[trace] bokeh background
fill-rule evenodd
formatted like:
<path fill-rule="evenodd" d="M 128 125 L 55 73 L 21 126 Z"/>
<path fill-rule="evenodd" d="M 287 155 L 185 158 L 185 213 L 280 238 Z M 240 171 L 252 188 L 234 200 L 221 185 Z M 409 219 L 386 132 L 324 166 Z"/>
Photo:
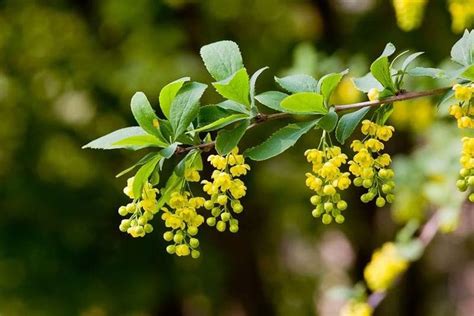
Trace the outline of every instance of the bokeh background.
<path fill-rule="evenodd" d="M 271 76 L 303 71 L 319 78 L 326 73 L 351 67 L 351 76 L 363 75 L 388 40 L 400 48 L 426 51 L 420 63 L 426 66 L 443 64 L 459 35 L 451 31 L 451 20 L 446 1 L 430 0 L 422 26 L 409 34 L 398 29 L 390 1 L 360 0 L 309 1 L 303 0 L 163 0 L 52 0 L 48 1 L 0 0 L 0 315 L 70 315 L 93 316 L 118 315 L 230 315 L 336 315 L 342 301 L 328 289 L 334 286 L 351 285 L 362 279 L 362 271 L 373 250 L 393 236 L 408 219 L 421 218 L 434 209 L 444 209 L 445 232 L 460 226 L 453 234 L 437 236 L 422 259 L 414 264 L 378 309 L 375 315 L 474 315 L 474 245 L 472 209 L 459 213 L 463 196 L 456 193 L 455 184 L 461 138 L 453 122 L 434 110 L 435 100 L 426 99 L 399 104 L 391 120 L 399 133 L 387 148 L 394 155 L 399 191 L 393 208 L 378 209 L 358 202 L 359 190 L 348 192 L 349 207 L 345 224 L 325 226 L 311 216 L 310 193 L 304 185 L 304 173 L 310 169 L 303 156 L 304 149 L 316 147 L 318 134 L 307 134 L 295 148 L 277 158 L 255 165 L 246 179 L 249 188 L 239 234 L 222 234 L 208 228 L 201 232 L 202 257 L 196 260 L 167 255 L 161 222 L 155 219 L 155 232 L 142 239 L 133 239 L 117 230 L 120 219 L 116 208 L 127 201 L 121 190 L 126 181 L 114 175 L 137 160 L 143 152 L 81 150 L 82 145 L 110 131 L 134 124 L 128 102 L 135 91 L 143 90 L 156 107 L 160 88 L 169 81 L 188 75 L 199 82 L 211 82 L 198 54 L 201 45 L 226 38 L 238 42 L 250 73 L 263 66 L 271 66 L 258 83 L 259 92 L 276 88 Z M 364 99 L 346 79 L 337 92 L 333 102 L 348 103 Z M 284 122 L 276 122 L 250 132 L 241 147 L 253 145 Z M 435 83 L 426 78 L 410 84 L 413 89 L 433 88 Z M 208 91 L 205 98 L 209 102 L 218 98 Z"/>

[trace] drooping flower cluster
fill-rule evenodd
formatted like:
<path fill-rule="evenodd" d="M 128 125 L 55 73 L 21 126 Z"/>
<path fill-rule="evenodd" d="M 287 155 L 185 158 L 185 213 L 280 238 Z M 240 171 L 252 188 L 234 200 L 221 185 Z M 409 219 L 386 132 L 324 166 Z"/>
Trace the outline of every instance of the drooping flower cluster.
<path fill-rule="evenodd" d="M 466 85 L 457 84 L 453 86 L 454 94 L 455 98 L 460 102 L 451 106 L 449 110 L 450 114 L 456 118 L 458 127 L 462 129 L 467 128 L 471 129 L 474 128 L 474 84 L 473 83 Z M 462 167 L 459 173 L 459 177 L 457 184 L 458 189 L 463 192 L 470 188 L 471 192 L 474 187 L 474 138 L 468 137 L 462 137 L 462 152 L 460 160 L 460 163 Z M 474 193 L 470 193 L 469 198 L 470 202 L 474 202 Z"/>
<path fill-rule="evenodd" d="M 148 223 L 158 211 L 156 195 L 160 192 L 156 189 L 147 181 L 143 186 L 142 195 L 138 197 L 134 197 L 133 189 L 134 177 L 127 179 L 127 185 L 123 190 L 125 194 L 133 200 L 125 206 L 121 206 L 118 210 L 119 215 L 124 216 L 129 216 L 129 218 L 122 220 L 119 228 L 121 232 L 126 232 L 135 238 L 145 236 L 146 233 L 151 233 L 153 230 L 153 226 Z"/>
<path fill-rule="evenodd" d="M 462 33 L 465 29 L 470 27 L 474 22 L 474 0 L 449 0 L 449 10 L 451 15 L 452 21 L 452 25 L 451 27 L 454 33 Z"/>
<path fill-rule="evenodd" d="M 373 253 L 371 260 L 364 270 L 364 277 L 368 287 L 373 291 L 383 292 L 389 288 L 400 274 L 406 270 L 409 262 L 399 252 L 395 244 L 391 242 L 388 242 L 383 245 L 381 249 L 379 249 Z"/>
<path fill-rule="evenodd" d="M 393 0 L 393 3 L 396 15 L 397 21 L 398 26 L 403 30 L 408 32 L 417 28 L 421 25 L 427 0 Z"/>
<path fill-rule="evenodd" d="M 203 189 L 211 198 L 204 202 L 204 207 L 211 211 L 211 215 L 206 221 L 209 226 L 216 226 L 216 229 L 221 232 L 225 231 L 228 227 L 231 232 L 235 233 L 239 230 L 238 220 L 234 218 L 234 214 L 240 213 L 244 210 L 240 200 L 246 193 L 246 187 L 243 181 L 237 178 L 246 174 L 250 169 L 250 165 L 246 164 L 243 155 L 238 155 L 238 148 L 236 147 L 227 156 L 213 155 L 208 156 L 208 160 L 215 169 L 212 174 L 212 182 L 205 180 L 202 181 Z"/>
<path fill-rule="evenodd" d="M 455 92 L 455 97 L 460 103 L 452 105 L 449 109 L 449 113 L 456 118 L 459 128 L 474 128 L 474 105 L 472 101 L 474 93 L 474 84 L 464 85 L 457 84 L 452 87 Z"/>
<path fill-rule="evenodd" d="M 459 190 L 463 192 L 470 188 L 471 192 L 469 196 L 469 200 L 474 203 L 474 194 L 472 191 L 474 188 L 474 138 L 464 137 L 462 140 L 462 152 L 461 156 L 460 161 L 462 167 L 459 173 L 459 179 L 457 182 L 457 186 Z"/>
<path fill-rule="evenodd" d="M 339 314 L 341 316 L 370 316 L 373 314 L 373 310 L 372 306 L 367 303 L 368 302 L 353 300 L 349 300 L 342 308 Z"/>
<path fill-rule="evenodd" d="M 331 224 L 333 217 L 338 224 L 344 222 L 344 216 L 340 213 L 348 207 L 346 201 L 342 200 L 338 192 L 346 189 L 350 186 L 351 182 L 349 178 L 349 172 L 341 172 L 340 167 L 347 162 L 347 156 L 341 152 L 341 148 L 336 146 L 330 147 L 324 146 L 322 150 L 314 149 L 310 149 L 305 152 L 306 160 L 312 164 L 312 172 L 306 173 L 306 186 L 313 190 L 316 194 L 311 197 L 310 201 L 315 207 L 311 214 L 315 217 L 322 217 L 323 224 Z"/>
<path fill-rule="evenodd" d="M 391 157 L 387 153 L 381 154 L 381 152 L 384 148 L 384 143 L 392 137 L 394 130 L 393 126 L 385 126 L 379 125 L 369 120 L 363 120 L 361 131 L 366 136 L 363 141 L 355 140 L 352 142 L 351 147 L 356 153 L 350 163 L 349 171 L 355 176 L 354 185 L 358 186 L 362 186 L 369 191 L 361 196 L 362 202 L 366 203 L 376 198 L 376 206 L 383 207 L 386 202 L 392 203 L 394 199 L 393 191 L 395 184 L 392 180 L 394 173 L 392 169 L 388 168 L 391 162 Z"/>
<path fill-rule="evenodd" d="M 163 213 L 162 218 L 165 222 L 165 226 L 171 230 L 164 233 L 163 237 L 165 240 L 174 243 L 166 247 L 167 252 L 179 256 L 186 256 L 190 255 L 194 258 L 197 258 L 201 255 L 198 249 L 199 245 L 199 240 L 195 237 L 198 232 L 198 228 L 204 221 L 204 217 L 198 214 L 197 209 L 201 208 L 204 204 L 204 198 L 200 197 L 192 197 L 189 191 L 179 190 L 172 193 L 168 203 L 170 210 L 166 207 L 162 208 Z"/>

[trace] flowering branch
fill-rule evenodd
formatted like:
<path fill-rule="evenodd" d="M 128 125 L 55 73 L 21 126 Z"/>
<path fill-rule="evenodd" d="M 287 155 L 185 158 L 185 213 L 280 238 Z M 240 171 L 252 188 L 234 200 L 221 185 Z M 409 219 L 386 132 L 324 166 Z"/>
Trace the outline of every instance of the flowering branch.
<path fill-rule="evenodd" d="M 358 109 L 366 107 L 373 107 L 391 103 L 401 101 L 442 94 L 452 87 L 444 87 L 425 91 L 415 92 L 403 92 L 394 96 L 381 100 L 359 102 L 350 104 L 338 105 L 333 106 L 336 112 L 348 110 Z M 254 122 L 246 129 L 250 129 L 265 122 L 292 117 L 290 113 L 280 113 L 268 114 L 258 113 L 254 119 Z M 179 146 L 176 149 L 175 154 L 181 154 L 194 149 L 199 149 L 205 151 L 211 150 L 215 145 L 215 141 L 213 141 L 197 145 L 185 147 Z"/>
<path fill-rule="evenodd" d="M 439 221 L 438 214 L 436 211 L 430 218 L 423 226 L 420 233 L 419 237 L 416 239 L 426 248 L 430 243 L 433 239 L 437 232 L 439 227 Z M 373 292 L 368 298 L 368 303 L 371 307 L 375 309 L 382 302 L 386 296 L 386 291 L 382 292 Z"/>

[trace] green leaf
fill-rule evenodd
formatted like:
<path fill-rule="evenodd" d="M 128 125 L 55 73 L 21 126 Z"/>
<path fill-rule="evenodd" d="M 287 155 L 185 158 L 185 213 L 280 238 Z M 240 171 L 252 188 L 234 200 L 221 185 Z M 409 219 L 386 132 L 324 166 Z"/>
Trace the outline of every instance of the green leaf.
<path fill-rule="evenodd" d="M 211 123 L 193 130 L 193 132 L 213 131 L 226 126 L 230 124 L 241 120 L 246 119 L 249 117 L 247 114 L 233 114 L 219 119 Z"/>
<path fill-rule="evenodd" d="M 174 143 L 163 149 L 159 152 L 161 156 L 165 158 L 166 159 L 170 159 L 168 158 L 172 157 L 175 152 L 178 145 L 178 143 Z"/>
<path fill-rule="evenodd" d="M 83 149 L 87 148 L 96 149 L 117 149 L 124 148 L 128 149 L 135 150 L 141 149 L 149 146 L 137 145 L 127 145 L 129 144 L 122 145 L 118 145 L 117 142 L 121 141 L 121 140 L 136 136 L 143 136 L 150 135 L 140 127 L 134 126 L 120 129 L 103 136 L 92 141 L 82 147 Z"/>
<path fill-rule="evenodd" d="M 218 81 L 226 79 L 243 67 L 242 57 L 238 46 L 235 42 L 229 41 L 221 41 L 212 43 L 202 47 L 200 51 L 201 56 L 208 71 L 214 79 Z"/>
<path fill-rule="evenodd" d="M 210 124 L 219 119 L 224 118 L 232 114 L 235 114 L 235 112 L 228 110 L 217 105 L 208 105 L 204 106 L 199 109 L 199 113 L 197 121 L 197 126 L 199 127 L 204 126 Z"/>
<path fill-rule="evenodd" d="M 474 81 L 474 65 L 470 65 L 472 66 L 468 66 L 465 71 L 461 74 L 461 77 L 470 81 Z"/>
<path fill-rule="evenodd" d="M 304 74 L 298 74 L 294 75 L 287 76 L 282 78 L 274 77 L 275 80 L 282 88 L 291 93 L 306 92 L 317 92 L 316 87 L 317 89 L 317 80 L 311 76 Z"/>
<path fill-rule="evenodd" d="M 184 182 L 184 181 L 183 177 L 178 176 L 176 172 L 173 172 L 171 176 L 169 177 L 165 186 L 165 187 L 160 190 L 161 195 L 157 202 L 157 208 L 160 209 L 168 202 L 171 196 L 172 192 L 176 191 L 178 189 L 183 186 Z"/>
<path fill-rule="evenodd" d="M 218 93 L 224 97 L 228 99 L 245 105 L 248 107 L 250 106 L 249 99 L 249 94 L 250 88 L 249 77 L 245 68 L 242 68 L 229 77 L 225 79 L 218 82 L 212 83 Z"/>
<path fill-rule="evenodd" d="M 395 52 L 395 48 L 393 44 L 388 43 L 380 57 L 375 60 L 370 66 L 370 70 L 374 78 L 378 80 L 382 85 L 383 87 L 388 88 L 393 91 L 395 91 L 394 84 L 392 80 L 388 58 L 390 56 Z"/>
<path fill-rule="evenodd" d="M 348 71 L 343 71 L 345 72 L 327 74 L 321 78 L 318 84 L 318 90 L 322 95 L 326 104 L 328 104 L 330 96 L 336 88 L 343 77 L 347 72 Z"/>
<path fill-rule="evenodd" d="M 370 70 L 374 78 L 381 83 L 383 87 L 388 88 L 392 90 L 395 90 L 390 71 L 389 66 L 389 62 L 387 57 L 380 57 L 371 65 Z"/>
<path fill-rule="evenodd" d="M 263 72 L 264 71 L 268 69 L 270 67 L 262 67 L 253 74 L 250 79 L 250 99 L 252 107 L 254 107 L 255 103 L 255 102 L 256 82 L 258 78 Z"/>
<path fill-rule="evenodd" d="M 198 170 L 198 171 L 203 170 L 203 164 L 202 160 L 201 151 L 196 149 L 194 150 L 192 150 L 185 160 L 185 164 L 186 168 L 192 168 Z"/>
<path fill-rule="evenodd" d="M 207 87 L 207 85 L 199 83 L 193 82 L 184 86 L 176 96 L 172 103 L 170 114 L 170 120 L 174 133 L 174 137 L 175 139 L 186 131 L 192 121 L 195 119 L 199 112 L 199 101 Z"/>
<path fill-rule="evenodd" d="M 462 65 L 467 66 L 474 64 L 474 31 L 469 32 L 466 29 L 461 39 L 456 42 L 453 46 L 451 50 L 451 56 L 452 60 Z"/>
<path fill-rule="evenodd" d="M 141 193 L 143 188 L 144 183 L 146 182 L 155 168 L 156 164 L 162 159 L 161 155 L 157 155 L 152 159 L 139 168 L 134 178 L 133 185 L 133 194 L 136 198 L 141 197 Z"/>
<path fill-rule="evenodd" d="M 186 82 L 190 80 L 190 77 L 185 77 L 178 79 L 168 84 L 161 89 L 159 96 L 159 100 L 160 106 L 165 117 L 169 119 L 170 115 L 170 110 L 172 102 L 177 94 L 178 92 L 184 84 Z"/>
<path fill-rule="evenodd" d="M 126 169 L 125 169 L 116 175 L 115 177 L 118 178 L 128 173 L 138 166 L 142 165 L 149 161 L 157 155 L 159 155 L 159 154 L 155 152 L 151 152 L 142 157 L 140 160 L 130 167 Z"/>
<path fill-rule="evenodd" d="M 289 112 L 289 111 L 281 107 L 281 101 L 287 97 L 289 95 L 282 92 L 276 91 L 268 91 L 263 93 L 256 96 L 255 97 L 255 98 L 258 102 L 271 109 L 275 110 L 279 112 Z"/>
<path fill-rule="evenodd" d="M 250 123 L 250 120 L 244 120 L 235 125 L 232 129 L 224 129 L 219 131 L 217 135 L 216 142 L 216 149 L 219 155 L 225 155 L 229 153 L 234 147 L 236 147 L 245 133 Z"/>
<path fill-rule="evenodd" d="M 345 140 L 352 134 L 357 126 L 360 122 L 365 116 L 370 109 L 370 107 L 365 107 L 353 112 L 343 115 L 339 120 L 336 130 L 336 139 L 342 144 L 344 144 Z"/>
<path fill-rule="evenodd" d="M 220 108 L 226 110 L 237 112 L 250 115 L 250 111 L 243 105 L 234 101 L 230 100 L 225 100 L 227 101 L 224 101 L 215 105 L 215 106 Z"/>
<path fill-rule="evenodd" d="M 318 126 L 325 130 L 329 132 L 333 131 L 337 124 L 338 120 L 338 116 L 336 112 L 335 113 L 334 108 L 331 108 L 329 112 L 321 118 L 320 118 L 318 122 Z"/>
<path fill-rule="evenodd" d="M 294 145 L 302 135 L 306 133 L 317 124 L 318 120 L 296 123 L 290 124 L 282 128 L 273 134 L 266 140 L 262 143 L 245 151 L 246 156 L 253 160 L 259 161 L 268 159 L 278 155 Z"/>
<path fill-rule="evenodd" d="M 323 95 L 313 92 L 301 92 L 289 96 L 282 100 L 280 104 L 282 108 L 293 111 L 294 112 L 301 113 L 324 114 L 328 112 L 326 108 L 323 103 Z"/>
<path fill-rule="evenodd" d="M 122 139 L 114 143 L 113 144 L 113 145 L 118 146 L 125 148 L 130 148 L 137 147 L 141 148 L 152 147 L 159 147 L 163 148 L 167 146 L 168 146 L 168 144 L 160 140 L 156 137 L 152 135 L 148 134 L 144 135 L 131 136 L 123 139 Z"/>
<path fill-rule="evenodd" d="M 138 123 L 144 130 L 150 134 L 154 135 L 164 142 L 166 141 L 160 131 L 155 125 L 158 121 L 158 117 L 156 115 L 147 98 L 143 92 L 136 92 L 133 96 L 131 100 L 131 110 L 135 118 Z"/>
<path fill-rule="evenodd" d="M 353 79 L 354 84 L 359 91 L 366 93 L 368 93 L 370 89 L 375 88 L 381 92 L 384 88 L 374 77 L 371 73 L 367 73 L 365 76 Z"/>
<path fill-rule="evenodd" d="M 435 68 L 415 67 L 413 68 L 408 70 L 407 73 L 408 75 L 416 77 L 422 76 L 431 77 L 436 79 L 445 77 L 445 73 L 442 69 Z"/>
<path fill-rule="evenodd" d="M 158 163 L 156 167 L 155 165 L 155 169 L 152 172 L 149 178 L 149 181 L 152 186 L 155 186 L 159 184 L 160 178 L 160 168 Z"/>
<path fill-rule="evenodd" d="M 404 71 L 406 71 L 406 70 L 411 63 L 417 58 L 423 54 L 425 53 L 423 52 L 416 52 L 412 54 L 411 54 L 408 56 L 407 56 L 402 65 L 401 69 Z"/>
<path fill-rule="evenodd" d="M 391 43 L 387 43 L 384 49 L 384 50 L 380 56 L 381 57 L 389 57 L 395 53 L 396 49 L 394 45 Z"/>

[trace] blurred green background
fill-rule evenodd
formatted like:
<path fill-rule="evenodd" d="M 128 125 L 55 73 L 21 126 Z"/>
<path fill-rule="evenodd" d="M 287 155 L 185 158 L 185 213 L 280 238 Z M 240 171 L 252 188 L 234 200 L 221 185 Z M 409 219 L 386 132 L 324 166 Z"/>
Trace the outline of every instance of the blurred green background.
<path fill-rule="evenodd" d="M 205 83 L 212 81 L 198 57 L 201 45 L 228 38 L 239 43 L 249 73 L 265 65 L 271 66 L 258 83 L 259 92 L 275 88 L 271 75 L 299 72 L 320 76 L 330 71 L 340 71 L 351 65 L 351 75 L 364 75 L 368 65 L 389 40 L 400 48 L 426 51 L 423 64 L 436 66 L 449 56 L 449 49 L 459 36 L 451 32 L 446 1 L 430 1 L 422 27 L 410 34 L 398 30 L 390 1 L 360 0 L 309 1 L 299 0 L 168 0 L 164 1 L 142 0 L 54 0 L 48 1 L 0 0 L 0 315 L 70 315 L 93 316 L 118 315 L 336 315 L 341 302 L 327 294 L 330 286 L 351 284 L 362 278 L 362 271 L 373 249 L 392 238 L 402 222 L 413 217 L 422 217 L 432 198 L 455 190 L 459 136 L 452 120 L 434 124 L 432 102 L 427 100 L 401 104 L 392 119 L 399 133 L 387 148 L 393 155 L 417 152 L 414 156 L 396 160 L 396 171 L 401 174 L 400 195 L 392 211 L 358 203 L 358 190 L 350 192 L 346 224 L 325 226 L 311 216 L 310 193 L 304 185 L 304 173 L 310 169 L 303 156 L 304 149 L 316 147 L 318 134 L 307 135 L 294 149 L 275 159 L 255 165 L 246 179 L 249 188 L 239 234 L 222 234 L 208 228 L 201 232 L 202 255 L 200 259 L 178 258 L 166 254 L 161 221 L 155 222 L 155 232 L 142 239 L 132 239 L 118 230 L 117 207 L 128 201 L 122 193 L 125 178 L 115 179 L 115 174 L 141 157 L 139 152 L 81 150 L 82 145 L 112 130 L 134 124 L 128 102 L 135 91 L 143 90 L 156 107 L 161 86 L 184 75 Z M 424 258 L 414 265 L 377 311 L 376 315 L 474 315 L 474 216 L 468 212 L 462 216 L 460 229 L 452 235 L 437 237 Z M 242 147 L 253 145 L 283 122 L 274 122 L 247 134 Z M 338 91 L 337 101 L 344 103 L 361 100 L 348 79 Z M 431 80 L 420 80 L 412 88 L 421 89 L 433 86 Z M 217 95 L 207 92 L 206 101 L 215 100 Z"/>

